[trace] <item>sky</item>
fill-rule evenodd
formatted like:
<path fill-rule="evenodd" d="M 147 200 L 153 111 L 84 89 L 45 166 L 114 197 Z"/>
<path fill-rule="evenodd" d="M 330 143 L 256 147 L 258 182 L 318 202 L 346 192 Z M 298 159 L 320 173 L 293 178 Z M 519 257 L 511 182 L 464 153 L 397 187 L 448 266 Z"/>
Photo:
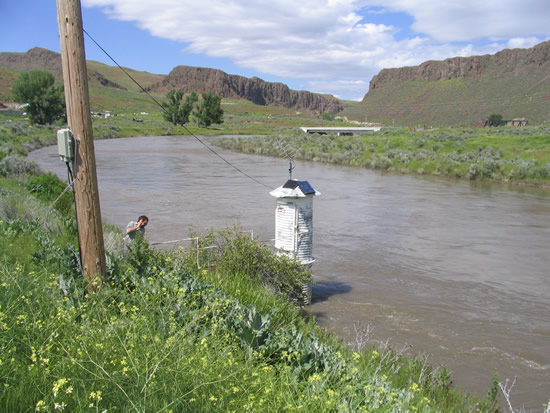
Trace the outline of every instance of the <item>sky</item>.
<path fill-rule="evenodd" d="M 550 0 L 237 0 L 81 0 L 84 29 L 122 66 L 158 74 L 168 74 L 176 65 L 185 65 L 216 68 L 228 73 L 249 77 L 256 76 L 266 81 L 286 83 L 292 89 L 332 94 L 342 99 L 361 100 L 367 92 L 370 80 L 382 69 L 417 65 L 428 60 L 443 60 L 450 57 L 492 54 L 507 48 L 527 48 L 550 39 Z M 55 0 L 0 0 L 0 52 L 24 52 L 36 46 L 59 52 L 60 48 Z M 113 65 L 112 61 L 89 39 L 85 38 L 86 58 Z"/>

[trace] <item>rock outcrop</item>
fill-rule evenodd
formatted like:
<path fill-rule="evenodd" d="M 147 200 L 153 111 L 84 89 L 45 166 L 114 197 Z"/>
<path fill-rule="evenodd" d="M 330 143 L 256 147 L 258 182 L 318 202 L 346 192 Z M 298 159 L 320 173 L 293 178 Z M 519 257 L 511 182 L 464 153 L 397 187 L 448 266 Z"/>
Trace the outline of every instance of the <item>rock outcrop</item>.
<path fill-rule="evenodd" d="M 334 97 L 317 94 L 306 91 L 297 91 L 289 89 L 287 85 L 280 83 L 270 83 L 256 77 L 250 78 L 234 75 L 230 75 L 220 70 L 204 68 L 183 66 L 177 66 L 166 76 L 160 81 L 151 86 L 146 90 L 158 92 L 166 92 L 171 89 L 182 89 L 185 93 L 195 92 L 200 93 L 209 92 L 225 98 L 242 98 L 259 105 L 277 105 L 298 110 L 305 110 L 322 113 L 324 112 L 335 113 L 342 111 L 344 107 L 342 103 Z M 0 53 L 0 66 L 16 71 L 23 72 L 35 69 L 50 71 L 57 79 L 62 79 L 62 67 L 60 54 L 46 49 L 36 47 L 24 53 Z M 126 89 L 108 78 L 107 74 L 88 68 L 89 81 L 110 88 Z"/>
<path fill-rule="evenodd" d="M 10 53 L 8 52 L 0 53 L 0 66 L 8 68 L 15 71 L 25 72 L 36 69 L 47 71 L 51 73 L 57 78 L 62 78 L 62 67 L 60 54 L 43 48 L 36 47 L 29 50 L 25 53 Z"/>
<path fill-rule="evenodd" d="M 120 89 L 124 90 L 128 90 L 127 89 L 112 81 L 103 76 L 102 74 L 96 71 L 89 71 L 89 75 L 88 73 L 89 78 L 92 78 L 98 81 L 102 86 Z"/>
<path fill-rule="evenodd" d="M 482 125 L 490 114 L 500 114 L 505 119 L 526 118 L 531 125 L 550 121 L 550 40 L 528 49 L 505 49 L 493 55 L 451 58 L 441 61 L 427 61 L 417 66 L 394 69 L 384 69 L 371 79 L 369 90 L 361 103 L 362 115 L 367 114 L 369 120 L 392 125 L 413 126 Z"/>
<path fill-rule="evenodd" d="M 370 80 L 369 91 L 378 89 L 401 82 L 416 80 L 436 81 L 441 80 L 448 80 L 460 77 L 473 77 L 483 75 L 489 75 L 502 76 L 508 74 L 518 76 L 550 71 L 550 41 L 546 41 L 528 49 L 505 49 L 493 55 L 487 55 L 467 57 L 455 57 L 440 61 L 427 61 L 417 66 L 389 69 L 384 69 Z"/>
<path fill-rule="evenodd" d="M 286 84 L 267 82 L 256 77 L 248 78 L 235 75 L 230 75 L 220 70 L 205 68 L 185 66 L 176 66 L 165 79 L 150 88 L 151 91 L 166 92 L 172 89 L 180 89 L 187 93 L 195 92 L 200 93 L 209 92 L 225 98 L 242 98 L 259 105 L 276 105 L 299 110 L 311 110 L 309 111 L 336 113 L 343 110 L 343 104 L 336 98 L 313 93 L 306 91 L 297 91 L 289 89 Z"/>

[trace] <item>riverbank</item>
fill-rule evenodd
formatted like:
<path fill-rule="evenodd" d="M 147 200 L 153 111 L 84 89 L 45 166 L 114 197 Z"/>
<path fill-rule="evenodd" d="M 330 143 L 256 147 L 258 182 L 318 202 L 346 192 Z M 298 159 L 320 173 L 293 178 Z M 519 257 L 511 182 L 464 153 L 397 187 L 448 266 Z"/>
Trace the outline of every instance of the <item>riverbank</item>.
<path fill-rule="evenodd" d="M 388 128 L 372 134 L 356 136 L 315 135 L 306 135 L 298 131 L 258 138 L 221 139 L 217 142 L 222 148 L 243 153 L 285 157 L 285 153 L 290 153 L 294 159 L 298 159 L 361 167 L 384 171 L 391 171 L 406 174 L 430 175 L 499 182 L 550 188 L 550 128 L 544 126 L 536 127 L 514 128 L 509 127 L 468 129 L 444 129 L 415 131 L 407 129 Z"/>
<path fill-rule="evenodd" d="M 247 135 L 268 133 L 267 129 L 256 124 L 252 127 L 235 123 L 229 123 L 222 128 L 201 128 L 191 125 L 184 127 L 172 125 L 162 119 L 161 114 L 155 113 L 137 118 L 133 117 L 129 114 L 124 114 L 111 118 L 106 119 L 94 118 L 93 123 L 94 140 L 122 138 L 141 136 L 179 136 L 194 133 L 203 136 L 230 135 Z M 20 156 L 25 156 L 33 150 L 57 144 L 56 133 L 58 129 L 65 128 L 67 124 L 39 125 L 31 125 L 27 119 L 20 115 L 10 115 L 0 114 L 0 160 L 7 155 Z"/>
<path fill-rule="evenodd" d="M 468 128 L 455 128 L 424 130 L 414 130 L 403 128 L 385 128 L 373 134 L 356 136 L 310 135 L 303 134 L 296 126 L 292 127 L 287 125 L 300 125 L 301 120 L 287 119 L 281 124 L 264 114 L 258 115 L 258 121 L 245 120 L 242 116 L 231 117 L 229 121 L 217 128 L 200 128 L 190 125 L 184 127 L 172 125 L 164 121 L 158 112 L 137 118 L 123 115 L 108 119 L 94 119 L 94 140 L 142 136 L 179 136 L 193 134 L 204 136 L 242 135 L 246 137 L 219 139 L 216 143 L 225 149 L 244 153 L 283 157 L 290 153 L 296 159 L 353 166 L 405 174 L 431 175 L 473 180 L 480 180 L 550 188 L 550 127 L 546 125 L 526 127 Z M 4 139 L 0 148 L 0 160 L 9 154 L 24 156 L 31 151 L 42 147 L 56 144 L 56 132 L 62 125 L 32 125 L 19 117 L 1 115 L 0 120 L 0 135 Z M 307 123 L 318 123 L 308 118 Z"/>
<path fill-rule="evenodd" d="M 42 191 L 49 196 L 47 203 L 38 200 L 28 188 L 29 176 L 22 175 L 18 178 L 0 178 L 0 247 L 3 251 L 0 261 L 0 327 L 4 333 L 0 336 L 0 404 L 5 411 L 97 410 L 178 411 L 314 411 L 318 412 L 401 411 L 443 412 L 495 411 L 496 383 L 487 400 L 479 401 L 465 397 L 452 387 L 448 373 L 441 369 L 432 370 L 423 359 L 406 358 L 388 348 L 382 351 L 369 346 L 365 336 L 358 336 L 356 348 L 350 349 L 321 329 L 256 275 L 263 272 L 293 274 L 292 263 L 284 262 L 246 237 L 230 231 L 215 235 L 218 254 L 207 259 L 217 267 L 214 272 L 196 269 L 195 253 L 157 251 L 140 242 L 125 254 L 120 232 L 111 227 L 105 228 L 110 283 L 97 294 L 86 294 L 78 269 L 74 216 L 50 209 L 58 191 Z"/>

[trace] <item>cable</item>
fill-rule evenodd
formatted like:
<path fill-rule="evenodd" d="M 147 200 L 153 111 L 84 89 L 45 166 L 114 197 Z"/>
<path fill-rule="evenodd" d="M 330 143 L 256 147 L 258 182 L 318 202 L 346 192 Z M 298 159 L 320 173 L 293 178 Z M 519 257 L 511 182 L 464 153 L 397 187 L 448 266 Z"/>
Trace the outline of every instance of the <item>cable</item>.
<path fill-rule="evenodd" d="M 47 219 L 50 213 L 52 212 L 55 205 L 64 194 L 71 188 L 72 188 L 72 183 L 70 180 L 69 183 L 57 198 L 53 201 L 48 210 L 45 216 L 44 221 L 44 228 L 46 228 L 47 223 Z"/>
<path fill-rule="evenodd" d="M 53 210 L 54 206 L 70 188 L 73 193 L 73 197 L 75 204 L 75 216 L 77 228 L 77 234 L 78 232 L 78 218 L 76 204 L 76 200 L 74 197 L 74 181 L 72 171 L 70 167 L 69 162 L 66 162 L 67 168 L 68 170 L 67 174 L 68 184 L 56 199 L 52 203 L 47 211 L 45 216 L 43 225 L 45 230 L 47 227 L 47 221 L 48 217 Z M 79 260 L 78 264 L 82 274 L 83 273 L 82 266 L 82 252 L 80 248 L 80 242 L 79 245 Z"/>
<path fill-rule="evenodd" d="M 165 107 L 146 90 L 142 87 L 140 83 L 133 78 L 102 46 L 84 29 L 82 30 L 115 64 L 119 68 L 145 93 L 166 113 L 168 113 Z M 241 169 L 231 163 L 204 142 L 199 138 L 184 125 L 181 126 L 192 136 L 206 148 L 218 157 L 228 165 L 235 169 L 238 172 L 247 177 L 253 181 L 269 189 L 274 189 L 270 186 L 265 184 L 241 170 Z"/>
<path fill-rule="evenodd" d="M 274 189 L 272 187 L 265 184 L 253 177 L 243 171 L 228 161 L 201 140 L 184 126 L 183 126 L 185 130 L 189 133 L 204 146 L 214 154 L 217 156 L 226 163 L 237 171 L 257 183 L 267 188 L 272 189 Z"/>
<path fill-rule="evenodd" d="M 84 28 L 83 31 L 100 49 L 104 53 L 115 63 L 117 67 L 123 71 L 137 86 L 145 93 L 160 107 L 166 112 L 166 109 L 150 94 L 142 87 L 120 64 L 119 66 L 118 62 L 92 37 Z"/>
<path fill-rule="evenodd" d="M 69 162 L 65 162 L 67 167 L 68 171 L 69 186 L 71 187 L 73 193 L 73 197 L 75 210 L 75 217 L 77 230 L 77 234 L 80 234 L 79 228 L 78 215 L 78 210 L 76 202 L 76 197 L 74 191 L 74 177 Z M 80 241 L 80 239 L 78 243 L 79 249 L 79 259 L 78 264 L 80 268 L 81 274 L 85 274 L 84 273 L 82 265 L 82 250 Z"/>

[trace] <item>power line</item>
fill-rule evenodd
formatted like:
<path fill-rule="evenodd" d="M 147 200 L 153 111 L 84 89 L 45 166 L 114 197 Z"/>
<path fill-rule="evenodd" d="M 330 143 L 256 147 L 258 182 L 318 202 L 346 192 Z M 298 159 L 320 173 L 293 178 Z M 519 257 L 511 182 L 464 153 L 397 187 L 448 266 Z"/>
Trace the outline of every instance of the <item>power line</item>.
<path fill-rule="evenodd" d="M 154 97 L 144 88 L 142 87 L 140 83 L 131 76 L 129 72 L 124 69 L 85 29 L 83 31 L 105 54 L 116 66 L 120 69 L 148 96 L 160 107 L 163 112 L 167 113 L 166 108 Z M 239 168 L 227 160 L 208 145 L 192 132 L 184 125 L 182 126 L 185 130 L 206 148 L 215 155 L 227 164 L 238 172 L 255 182 L 269 189 L 274 189 L 270 186 L 265 184 L 243 171 Z"/>
<path fill-rule="evenodd" d="M 148 91 L 143 88 L 140 83 L 135 80 L 108 52 L 88 33 L 84 28 L 83 31 L 98 47 L 99 47 L 101 51 L 106 54 L 106 56 L 114 62 L 116 66 L 124 72 L 141 90 L 145 93 L 160 107 L 165 111 L 167 110 L 152 96 L 152 95 L 148 93 Z"/>

